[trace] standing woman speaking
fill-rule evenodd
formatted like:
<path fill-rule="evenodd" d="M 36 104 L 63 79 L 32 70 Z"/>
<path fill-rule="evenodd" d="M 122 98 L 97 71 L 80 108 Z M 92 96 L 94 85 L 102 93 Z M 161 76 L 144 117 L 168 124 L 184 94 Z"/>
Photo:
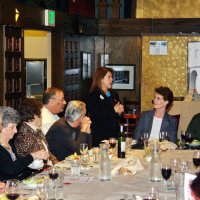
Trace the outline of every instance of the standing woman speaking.
<path fill-rule="evenodd" d="M 124 107 L 120 104 L 119 99 L 116 98 L 116 94 L 112 89 L 112 84 L 113 80 L 112 71 L 110 68 L 102 67 L 96 69 L 94 73 L 93 80 L 88 100 L 88 104 L 87 104 L 90 117 L 92 121 L 91 128 L 92 130 L 93 146 L 98 146 L 101 141 L 105 139 L 109 139 L 109 137 L 117 137 L 119 130 L 118 117 L 123 111 L 124 113 Z"/>

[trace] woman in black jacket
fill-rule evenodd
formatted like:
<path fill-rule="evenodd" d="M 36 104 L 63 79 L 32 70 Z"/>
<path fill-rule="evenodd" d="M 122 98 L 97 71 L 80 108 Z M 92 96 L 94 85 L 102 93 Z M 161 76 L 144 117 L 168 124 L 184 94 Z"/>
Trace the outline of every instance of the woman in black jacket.
<path fill-rule="evenodd" d="M 88 107 L 89 116 L 90 116 L 92 122 L 91 126 L 93 142 L 93 146 L 98 146 L 101 141 L 105 139 L 109 139 L 109 137 L 117 137 L 119 130 L 118 117 L 124 110 L 123 105 L 120 104 L 119 100 L 116 95 L 116 94 L 112 89 L 112 81 L 113 83 L 112 70 L 109 68 L 103 67 L 99 67 L 95 72 L 93 78 L 93 82 L 91 87 L 87 105 Z"/>
<path fill-rule="evenodd" d="M 0 180 L 16 179 L 21 180 L 28 177 L 32 172 L 32 171 L 28 166 L 36 159 L 47 159 L 48 157 L 48 153 L 44 150 L 37 151 L 30 154 L 22 158 L 19 158 L 16 152 L 15 146 L 10 142 L 17 131 L 16 127 L 17 125 L 20 121 L 20 116 L 18 112 L 12 108 L 8 107 L 0 107 L 0 123 L 2 126 L 0 129 Z"/>

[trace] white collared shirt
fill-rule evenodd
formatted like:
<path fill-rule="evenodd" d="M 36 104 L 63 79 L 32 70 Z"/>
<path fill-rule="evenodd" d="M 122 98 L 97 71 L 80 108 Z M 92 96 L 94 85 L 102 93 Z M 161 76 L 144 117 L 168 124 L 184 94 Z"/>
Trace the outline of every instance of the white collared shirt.
<path fill-rule="evenodd" d="M 45 136 L 51 126 L 58 120 L 59 120 L 59 116 L 55 114 L 52 114 L 47 108 L 43 106 L 41 114 L 42 120 L 42 124 L 41 129 Z"/>

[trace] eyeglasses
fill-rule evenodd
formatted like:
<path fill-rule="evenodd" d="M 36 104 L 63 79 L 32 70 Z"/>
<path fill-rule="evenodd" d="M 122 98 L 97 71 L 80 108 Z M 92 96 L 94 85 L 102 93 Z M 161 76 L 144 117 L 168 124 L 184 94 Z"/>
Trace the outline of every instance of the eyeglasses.
<path fill-rule="evenodd" d="M 64 102 L 65 101 L 64 97 L 62 98 L 50 98 L 52 99 Z"/>

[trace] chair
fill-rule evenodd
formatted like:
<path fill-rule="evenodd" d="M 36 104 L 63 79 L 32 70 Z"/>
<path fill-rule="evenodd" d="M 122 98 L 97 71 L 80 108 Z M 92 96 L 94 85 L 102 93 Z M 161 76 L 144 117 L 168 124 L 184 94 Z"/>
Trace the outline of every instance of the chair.
<path fill-rule="evenodd" d="M 170 115 L 173 117 L 177 119 L 177 130 L 178 132 L 180 118 L 180 114 L 176 114 L 178 115 Z"/>
<path fill-rule="evenodd" d="M 139 120 L 140 115 L 138 114 L 126 114 L 124 113 L 121 120 L 121 125 L 125 126 L 124 127 L 124 132 L 127 137 L 133 137 L 135 128 L 136 128 L 138 120 Z"/>

